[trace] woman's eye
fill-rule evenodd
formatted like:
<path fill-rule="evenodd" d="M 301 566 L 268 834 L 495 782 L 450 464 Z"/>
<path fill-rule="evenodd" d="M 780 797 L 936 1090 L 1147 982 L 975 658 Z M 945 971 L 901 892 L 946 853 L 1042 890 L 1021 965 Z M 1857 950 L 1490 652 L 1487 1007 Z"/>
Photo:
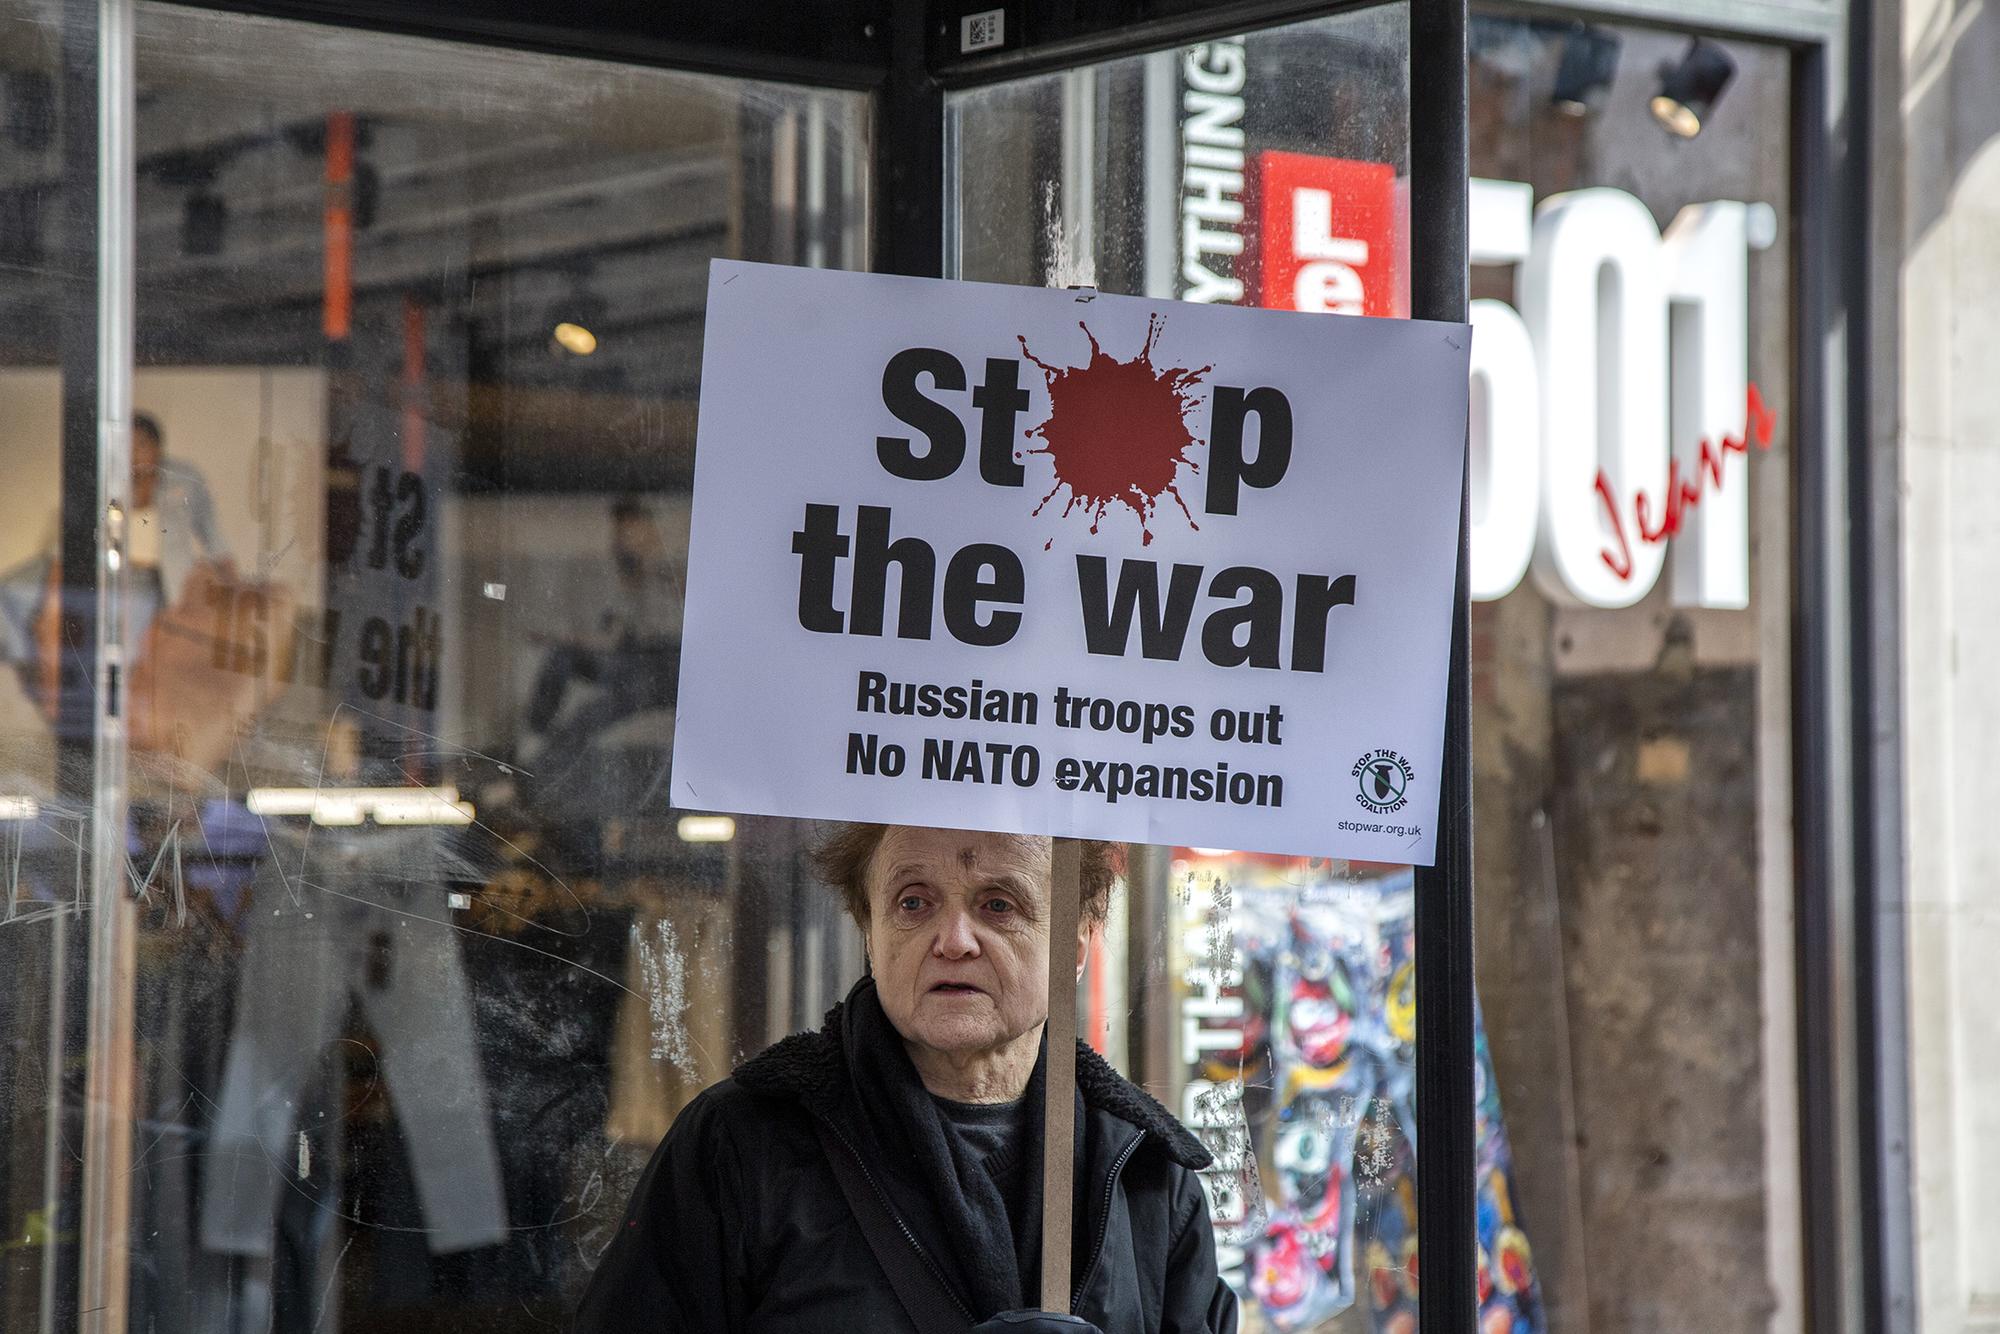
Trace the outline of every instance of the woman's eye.
<path fill-rule="evenodd" d="M 902 911 L 909 912 L 920 911 L 924 905 L 924 900 L 918 895 L 904 895 L 898 901 L 898 906 Z"/>
<path fill-rule="evenodd" d="M 987 902 L 988 909 L 996 914 L 1007 913 L 1013 911 L 1013 905 L 1005 899 L 995 898 Z"/>

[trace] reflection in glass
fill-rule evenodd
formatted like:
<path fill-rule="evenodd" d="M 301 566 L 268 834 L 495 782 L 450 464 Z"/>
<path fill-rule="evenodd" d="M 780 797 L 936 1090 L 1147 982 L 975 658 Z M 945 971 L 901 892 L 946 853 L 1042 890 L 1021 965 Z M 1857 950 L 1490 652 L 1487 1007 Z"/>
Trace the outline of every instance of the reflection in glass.
<path fill-rule="evenodd" d="M 1472 286 L 1491 392 L 1474 406 L 1474 475 L 1491 517 L 1520 469 L 1521 397 L 1573 387 L 1576 378 L 1544 355 L 1548 333 L 1511 343 L 1490 335 L 1546 322 L 1525 298 L 1530 272 L 1564 272 L 1576 260 L 1552 234 L 1563 201 L 1598 200 L 1634 221 L 1632 256 L 1672 282 L 1649 311 L 1663 337 L 1661 374 L 1612 383 L 1605 402 L 1660 432 L 1658 473 L 1615 480 L 1632 559 L 1612 590 L 1531 571 L 1520 547 L 1474 536 L 1473 564 L 1489 569 L 1472 616 L 1479 987 L 1503 1101 L 1513 1119 L 1519 1193 L 1556 1330 L 1625 1328 L 1643 1322 L 1738 1330 L 1798 1326 L 1800 1232 L 1791 925 L 1789 491 L 1791 257 L 1787 247 L 1789 58 L 1780 48 L 1728 42 L 1739 75 L 1693 141 L 1671 139 L 1648 107 L 1662 68 L 1687 51 L 1687 35 L 1599 25 L 1591 40 L 1616 58 L 1579 117 L 1549 103 L 1573 36 L 1543 25 L 1497 16 L 1475 18 L 1471 74 L 1473 187 L 1498 207 L 1474 214 Z M 1701 447 L 1751 436 L 1748 386 L 1774 415 L 1771 443 L 1732 455 L 1720 475 L 1700 474 Z M 1658 513 L 1672 467 L 1702 495 L 1669 543 Z M 1635 520 L 1638 492 L 1653 505 L 1647 541 Z M 1510 509 L 1515 518 L 1548 524 L 1539 501 Z M 1687 1261 L 1660 1265 L 1663 1243 Z"/>
<path fill-rule="evenodd" d="M 0 996 L 0 1329 L 71 1328 L 77 1319 L 83 1167 L 74 1148 L 86 1139 L 84 1101 L 89 929 L 80 916 L 90 892 L 84 851 L 93 843 L 93 652 L 97 630 L 94 567 L 96 498 L 65 465 L 64 443 L 94 443 L 97 408 L 89 362 L 95 353 L 92 223 L 96 208 L 95 182 L 75 175 L 71 164 L 96 145 L 96 118 L 63 59 L 80 23 L 75 6 L 33 2 L 13 5 L 0 18 L 0 385 Z"/>
<path fill-rule="evenodd" d="M 955 95 L 948 104 L 955 195 L 947 246 L 964 278 L 1096 287 L 1158 298 L 1390 317 L 1408 315 L 1407 38 L 1405 11 L 1391 6 Z M 1165 967 L 1155 994 L 1135 985 L 1134 1029 L 1131 1064 L 1209 1144 L 1217 1163 L 1204 1175 L 1224 1273 L 1242 1299 L 1249 1330 L 1413 1329 L 1416 1321 L 1413 886 L 1410 869 L 1181 848 L 1149 850 L 1134 861 L 1132 933 L 1151 932 Z M 1485 1318 L 1540 1329 L 1540 1296 L 1512 1202 L 1509 1148 L 1490 1077 L 1482 1110 L 1482 1239 L 1508 1262 L 1503 1280 L 1488 1286 Z"/>
<path fill-rule="evenodd" d="M 1787 415 L 1789 254 L 1784 246 L 1790 85 L 1782 50 L 1724 43 L 1735 79 L 1706 105 L 1698 138 L 1670 139 L 1648 107 L 1660 73 L 1689 49 L 1686 35 L 1480 15 L 1472 27 L 1474 390 L 1473 672 L 1481 997 L 1478 1203 L 1482 1329 L 1624 1329 L 1634 1321 L 1749 1330 L 1768 1314 L 1739 1294 L 1767 1290 L 1797 1312 L 1799 1228 L 1790 951 Z M 950 239 L 962 276 L 1355 315 L 1406 314 L 1405 92 L 1400 11 L 1388 9 L 958 94 L 949 105 L 956 201 Z M 1412 1323 L 1418 1297 L 1409 1186 L 1418 1158 L 1409 1098 L 1411 1009 L 1408 871 L 1263 859 L 1211 849 L 1155 849 L 1136 863 L 1133 952 L 1143 955 L 1148 910 L 1162 914 L 1171 1019 L 1160 1033 L 1135 1009 L 1132 1062 L 1219 1153 L 1207 1183 L 1226 1263 L 1246 1302 L 1246 1322 L 1288 1330 L 1399 1329 Z M 1561 264 L 1535 206 L 1589 186 L 1646 244 L 1633 258 L 1665 285 L 1656 308 L 1664 375 L 1603 390 L 1644 407 L 1687 480 L 1701 469 L 1701 442 L 1741 445 L 1670 540 L 1658 516 L 1669 475 L 1610 479 L 1636 571 L 1661 571 L 1650 591 L 1591 599 L 1529 565 L 1544 528 L 1540 404 L 1563 367 L 1537 365 L 1550 336 L 1522 296 L 1528 268 Z M 1699 1238 L 1687 1263 L 1654 1263 L 1665 1236 Z M 1597 539 L 1598 506 L 1586 476 L 1579 507 Z M 1555 332 L 1576 341 L 1592 333 L 1567 317 Z"/>
<path fill-rule="evenodd" d="M 817 265 L 857 265 L 865 238 L 865 99 L 157 6 L 138 9 L 136 420 L 124 574 L 131 762 L 128 876 L 138 915 L 132 1165 L 116 1200 L 135 1238 L 119 1321 L 132 1330 L 535 1329 L 563 1322 L 647 1154 L 686 1099 L 775 1036 L 813 1021 L 859 969 L 833 904 L 801 895 L 803 833 L 779 821 L 689 822 L 665 805 L 706 261 L 716 254 Z M 1 961 L 16 993 L 0 1084 L 12 1134 L 0 1159 L 0 1223 L 25 1245 L 0 1261 L 0 1327 L 37 1328 L 43 1294 L 73 1290 L 78 1221 L 63 1141 L 81 1090 L 53 1084 L 78 1022 L 75 855 L 85 813 L 57 780 L 43 633 L 64 434 L 56 349 L 11 341 L 0 377 L 8 468 L 0 544 L 0 865 L 10 877 Z M 54 27 L 0 22 L 0 63 L 10 112 L 0 169 L 46 209 L 63 177 L 51 144 L 14 116 L 53 70 Z M 17 210 L 0 212 L 10 330 L 61 303 L 56 265 L 36 262 Z"/>

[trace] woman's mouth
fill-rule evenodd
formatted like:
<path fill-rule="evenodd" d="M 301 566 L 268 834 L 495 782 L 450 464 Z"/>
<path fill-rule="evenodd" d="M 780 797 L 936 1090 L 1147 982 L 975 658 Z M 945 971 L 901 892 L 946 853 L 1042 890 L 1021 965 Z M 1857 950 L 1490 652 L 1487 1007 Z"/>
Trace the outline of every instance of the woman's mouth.
<path fill-rule="evenodd" d="M 970 983 L 954 982 L 940 982 L 930 989 L 933 994 L 960 995 L 979 995 L 984 994 L 982 989 Z"/>

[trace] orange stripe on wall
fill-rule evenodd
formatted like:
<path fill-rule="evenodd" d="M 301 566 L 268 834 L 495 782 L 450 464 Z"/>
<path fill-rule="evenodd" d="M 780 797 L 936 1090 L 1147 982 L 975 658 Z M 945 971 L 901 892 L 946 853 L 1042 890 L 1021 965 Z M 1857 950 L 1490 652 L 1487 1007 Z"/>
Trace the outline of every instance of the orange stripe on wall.
<path fill-rule="evenodd" d="M 405 294 L 403 306 L 403 357 L 401 381 L 401 414 L 400 429 L 402 462 L 405 470 L 422 475 L 426 450 L 426 421 L 424 395 L 426 368 L 426 346 L 427 312 L 420 300 L 413 294 Z"/>
<path fill-rule="evenodd" d="M 352 189 L 354 158 L 355 120 L 352 112 L 333 112 L 327 117 L 325 177 L 324 233 L 323 331 L 328 340 L 345 340 L 351 332 L 353 289 L 352 262 Z"/>

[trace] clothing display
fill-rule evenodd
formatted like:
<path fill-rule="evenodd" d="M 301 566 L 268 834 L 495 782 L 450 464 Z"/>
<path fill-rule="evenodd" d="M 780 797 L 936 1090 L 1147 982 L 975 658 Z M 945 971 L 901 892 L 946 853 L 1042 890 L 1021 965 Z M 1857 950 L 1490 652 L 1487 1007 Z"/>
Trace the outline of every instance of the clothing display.
<path fill-rule="evenodd" d="M 648 710 L 673 708 L 679 675 L 680 574 L 675 567 L 621 553 L 614 556 L 612 576 L 594 584 L 602 602 L 594 616 L 579 616 L 569 638 L 552 646 L 538 668 L 524 718 L 528 730 L 542 738 L 534 753 L 571 764 L 603 733 L 625 719 Z M 582 703 L 570 703 L 578 684 L 584 686 Z"/>
<path fill-rule="evenodd" d="M 621 993 L 615 981 L 630 951 L 631 911 L 603 904 L 586 908 L 559 897 L 536 906 L 513 934 L 476 930 L 458 936 L 473 998 L 475 1046 L 487 1076 L 493 1132 L 505 1188 L 508 1234 L 504 1244 L 438 1265 L 416 1245 L 408 1246 L 413 1288 L 455 1284 L 488 1300 L 560 1299 L 575 1241 L 566 1220 L 577 1214 L 587 1179 L 604 1160 L 614 1027 Z"/>
<path fill-rule="evenodd" d="M 209 1250 L 245 1256 L 271 1256 L 279 1195 L 296 1172 L 301 1116 L 340 1109 L 305 1108 L 300 1098 L 353 1000 L 378 1042 L 382 1072 L 409 1151 L 428 1249 L 439 1254 L 500 1243 L 507 1237 L 507 1218 L 486 1084 L 477 1050 L 470 990 L 438 876 L 440 832 L 433 828 L 281 829 L 272 821 L 273 853 L 257 869 L 221 1096 L 204 1169 L 200 1236 Z"/>
<path fill-rule="evenodd" d="M 1251 861 L 1228 867 L 1227 920 L 1242 1007 L 1239 1046 L 1210 1051 L 1191 1074 L 1215 1083 L 1239 1079 L 1256 1094 L 1244 1100 L 1270 1201 L 1259 1232 L 1247 1241 L 1247 1289 L 1267 1321 L 1279 1331 L 1311 1331 L 1358 1305 L 1376 1334 L 1413 1334 L 1417 1313 L 1415 1053 L 1415 934 L 1413 876 L 1407 871 L 1353 883 L 1320 871 L 1301 880 L 1297 861 L 1278 866 Z M 1513 1210 L 1512 1164 L 1482 1024 L 1477 1033 L 1480 1334 L 1543 1334 L 1546 1325 L 1526 1234 Z"/>
<path fill-rule="evenodd" d="M 135 1326 L 157 1334 L 206 1334 L 237 1329 L 224 1313 L 231 1304 L 231 1257 L 203 1249 L 198 1243 L 198 1206 L 204 1103 L 220 1087 L 222 1054 L 214 1039 L 228 1032 L 231 1002 L 228 966 L 216 941 L 197 931 L 180 932 L 146 952 L 139 969 L 136 1043 L 146 1116 L 140 1128 L 141 1143 L 151 1146 L 135 1165 L 140 1224 L 159 1238 L 146 1264 L 135 1272 L 133 1291 Z M 240 869 L 198 849 L 186 872 L 191 890 L 198 880 L 213 884 L 217 868 L 228 876 Z"/>

